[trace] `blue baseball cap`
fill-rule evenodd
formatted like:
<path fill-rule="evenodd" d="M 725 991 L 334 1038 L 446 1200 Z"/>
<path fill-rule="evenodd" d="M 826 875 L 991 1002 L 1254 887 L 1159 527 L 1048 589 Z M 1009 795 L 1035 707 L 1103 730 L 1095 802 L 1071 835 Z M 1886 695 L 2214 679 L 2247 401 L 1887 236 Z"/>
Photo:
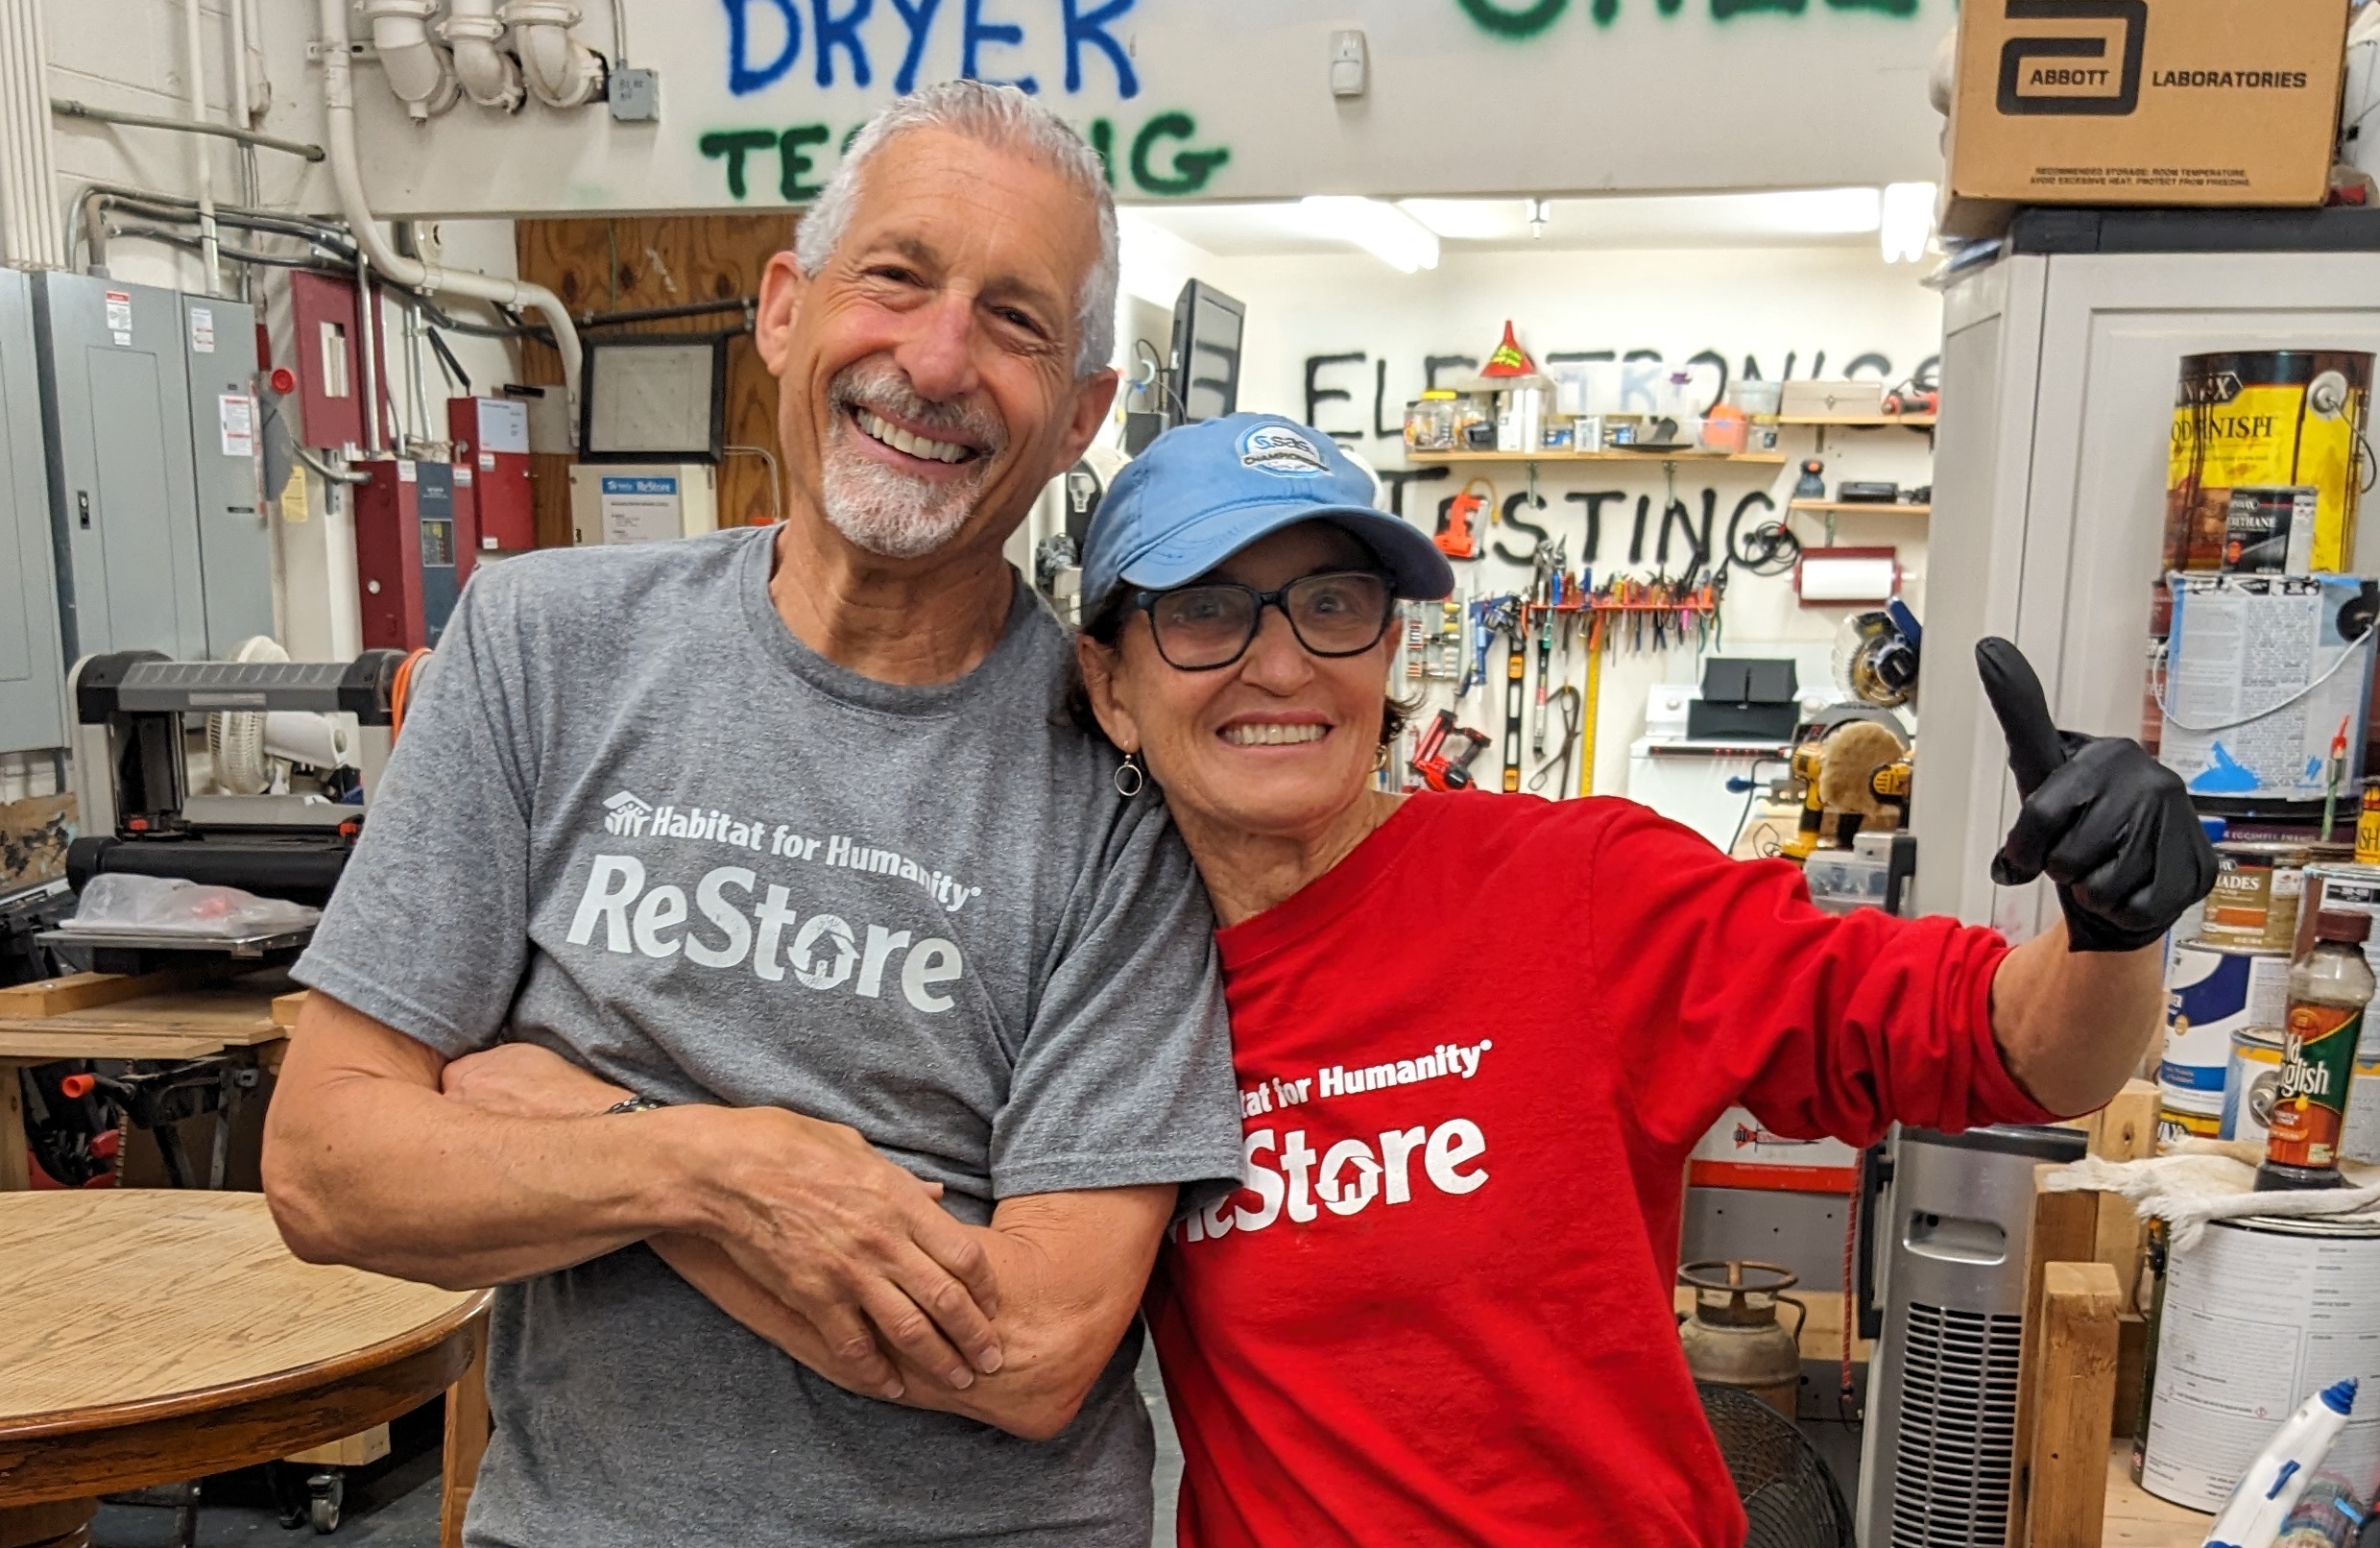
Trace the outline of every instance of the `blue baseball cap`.
<path fill-rule="evenodd" d="M 1113 480 L 1091 524 L 1083 562 L 1082 605 L 1087 622 L 1120 585 L 1160 591 L 1189 583 L 1264 536 L 1307 520 L 1327 520 L 1363 542 L 1386 567 L 1398 597 L 1441 599 L 1454 589 L 1447 557 L 1421 531 L 1372 504 L 1373 480 L 1325 434 L 1279 416 L 1245 412 L 1171 429 L 1156 440 Z"/>

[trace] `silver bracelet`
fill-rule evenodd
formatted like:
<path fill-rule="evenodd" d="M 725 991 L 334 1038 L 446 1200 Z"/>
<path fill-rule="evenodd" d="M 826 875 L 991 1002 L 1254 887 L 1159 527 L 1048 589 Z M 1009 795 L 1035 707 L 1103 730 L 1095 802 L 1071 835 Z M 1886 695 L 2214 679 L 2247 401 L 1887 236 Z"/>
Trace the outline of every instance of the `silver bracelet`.
<path fill-rule="evenodd" d="M 659 1100 L 644 1096 L 634 1096 L 616 1103 L 605 1110 L 605 1116 L 661 1109 L 669 1104 Z"/>

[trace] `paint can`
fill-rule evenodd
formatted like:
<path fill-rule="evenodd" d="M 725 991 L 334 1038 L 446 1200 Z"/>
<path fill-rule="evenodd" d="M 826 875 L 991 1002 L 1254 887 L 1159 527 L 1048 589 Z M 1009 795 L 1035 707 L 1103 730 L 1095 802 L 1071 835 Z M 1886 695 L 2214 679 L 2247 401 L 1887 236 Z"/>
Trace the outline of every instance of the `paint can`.
<path fill-rule="evenodd" d="M 2282 1032 L 2249 1028 L 2234 1034 L 2231 1059 L 2226 1072 L 2220 1138 L 2262 1143 L 2266 1139 L 2272 1103 L 2277 1097 L 2285 1042 Z"/>
<path fill-rule="evenodd" d="M 2221 1098 L 2210 1103 L 2178 1102 L 2175 1092 L 2161 1092 L 2157 1137 L 2160 1151 L 2167 1150 L 2186 1138 L 2216 1139 L 2221 1137 L 2223 1120 Z"/>
<path fill-rule="evenodd" d="M 2252 1030 L 2235 1034 L 2232 1061 L 2226 1076 L 2219 1137 L 2262 1144 L 2268 1139 L 2270 1115 L 2280 1089 L 2286 1041 L 2282 1033 Z M 2340 1153 L 2348 1160 L 2380 1164 L 2380 1060 L 2358 1060 L 2353 1070 L 2344 1125 L 2340 1138 Z"/>
<path fill-rule="evenodd" d="M 2302 574 L 2311 573 L 2311 552 L 2320 492 L 2310 486 L 2242 486 L 2230 490 L 2222 569 L 2228 573 Z"/>
<path fill-rule="evenodd" d="M 2200 938 L 2210 946 L 2288 949 L 2295 943 L 2305 867 L 2315 859 L 2312 849 L 2300 844 L 2227 840 L 2216 846 L 2220 867 L 2213 890 L 2207 896 Z"/>
<path fill-rule="evenodd" d="M 2136 1450 L 2138 1482 L 2152 1495 L 2199 1511 L 2217 1511 L 2279 1423 L 2312 1393 L 2344 1376 L 2357 1376 L 2368 1391 L 2380 1376 L 2380 1299 L 2369 1289 L 2380 1282 L 2380 1224 L 2318 1218 L 2296 1220 L 2251 1217 L 2211 1222 L 2192 1249 L 2167 1251 L 2149 1330 L 2147 1416 Z M 2323 1464 L 2367 1498 L 2380 1481 L 2380 1407 L 2352 1418 Z"/>
<path fill-rule="evenodd" d="M 2290 574 L 2339 572 L 2351 568 L 2361 482 L 2357 459 L 2373 375 L 2373 356 L 2366 351 L 2297 350 L 2200 354 L 2183 357 L 2169 448 L 2169 477 L 2163 568 L 2201 572 L 2224 568 L 2236 490 L 2277 500 L 2281 492 L 2291 492 Z M 2299 532 L 2295 490 L 2313 491 L 2310 529 Z"/>
<path fill-rule="evenodd" d="M 2281 951 L 2230 949 L 2190 942 L 2176 949 L 2167 981 L 2167 1032 L 2157 1076 L 2168 1107 L 2199 1115 L 2220 1115 L 2234 1034 L 2251 1028 L 2277 1028 L 2286 1020 L 2288 959 Z"/>

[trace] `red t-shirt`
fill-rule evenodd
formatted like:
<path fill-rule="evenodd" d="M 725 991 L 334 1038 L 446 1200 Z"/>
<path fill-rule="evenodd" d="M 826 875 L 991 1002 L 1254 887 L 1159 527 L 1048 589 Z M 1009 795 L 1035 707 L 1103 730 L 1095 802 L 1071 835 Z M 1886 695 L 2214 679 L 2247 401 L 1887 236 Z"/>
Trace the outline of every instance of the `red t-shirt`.
<path fill-rule="evenodd" d="M 1700 1411 L 1675 1332 L 1672 1299 L 1684 1166 L 1692 1147 L 1728 1105 L 1742 1103 L 1781 1134 L 1872 1143 L 1893 1119 L 1938 1129 L 2049 1117 L 2007 1075 L 1989 1031 L 1989 988 L 2006 942 L 1952 920 L 1820 913 L 1791 863 L 1731 861 L 1693 833 L 1624 801 L 1548 802 L 1474 794 L 1415 796 L 1339 865 L 1275 909 L 1218 933 L 1245 1123 L 1249 1186 L 1170 1231 L 1146 1304 L 1185 1450 L 1179 1541 L 1193 1548 L 1326 1548 L 1327 1544 L 1739 1545 L 1746 1523 Z"/>

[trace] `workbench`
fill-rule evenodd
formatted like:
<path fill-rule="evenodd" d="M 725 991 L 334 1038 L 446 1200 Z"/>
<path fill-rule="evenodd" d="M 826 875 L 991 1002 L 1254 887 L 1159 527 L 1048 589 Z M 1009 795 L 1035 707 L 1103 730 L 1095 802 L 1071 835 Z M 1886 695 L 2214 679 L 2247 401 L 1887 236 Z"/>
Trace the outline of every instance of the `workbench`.
<path fill-rule="evenodd" d="M 277 1068 L 297 999 L 284 974 L 261 973 L 211 986 L 158 974 L 140 979 L 88 973 L 0 989 L 0 1194 L 31 1186 L 17 1067 L 66 1059 L 180 1060 L 229 1052 L 234 1064 L 271 1071 Z"/>
<path fill-rule="evenodd" d="M 454 1545 L 487 1433 L 479 1383 L 490 1293 L 446 1291 L 345 1268 L 302 1264 L 285 1248 L 260 1195 L 193 1190 L 104 1190 L 0 1195 L 0 1543 L 82 1548 L 97 1496 L 262 1463 L 371 1428 L 445 1393 L 449 1419 L 441 1540 Z"/>

